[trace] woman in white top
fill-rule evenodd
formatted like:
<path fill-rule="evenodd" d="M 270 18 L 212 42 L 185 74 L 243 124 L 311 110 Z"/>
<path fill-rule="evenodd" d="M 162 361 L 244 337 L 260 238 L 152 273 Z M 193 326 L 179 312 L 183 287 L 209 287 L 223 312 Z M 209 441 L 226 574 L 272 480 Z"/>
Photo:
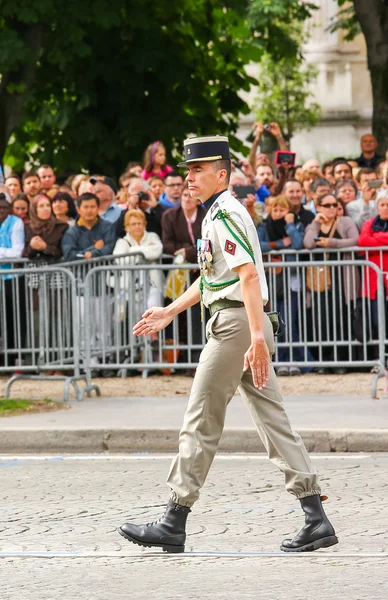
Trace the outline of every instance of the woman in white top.
<path fill-rule="evenodd" d="M 163 250 L 163 245 L 161 240 L 156 233 L 146 231 L 146 219 L 145 214 L 142 210 L 134 209 L 129 209 L 125 215 L 124 221 L 124 225 L 126 233 L 124 237 L 117 240 L 113 253 L 115 255 L 126 255 L 116 259 L 116 263 L 121 265 L 132 264 L 137 264 L 155 262 L 161 257 Z M 145 272 L 135 272 L 136 283 L 134 292 L 140 292 L 148 289 L 147 305 L 144 309 L 151 306 L 162 306 L 162 298 L 163 278 L 161 270 L 156 269 Z M 128 289 L 131 279 L 129 271 L 124 271 L 120 278 L 120 290 L 125 292 L 125 296 L 131 296 L 131 290 Z M 150 282 L 146 285 L 143 273 L 148 273 Z M 138 255 L 143 254 L 144 260 L 139 256 L 136 260 L 133 255 Z"/>

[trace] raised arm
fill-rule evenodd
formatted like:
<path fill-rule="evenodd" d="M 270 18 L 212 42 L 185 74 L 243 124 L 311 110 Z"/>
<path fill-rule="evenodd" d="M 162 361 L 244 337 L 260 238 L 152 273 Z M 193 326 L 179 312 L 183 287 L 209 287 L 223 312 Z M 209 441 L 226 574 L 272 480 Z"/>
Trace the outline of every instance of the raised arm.
<path fill-rule="evenodd" d="M 264 131 L 264 124 L 256 122 L 254 126 L 255 137 L 249 154 L 248 160 L 254 172 L 256 172 L 256 161 L 257 149 L 260 143 L 262 135 Z"/>

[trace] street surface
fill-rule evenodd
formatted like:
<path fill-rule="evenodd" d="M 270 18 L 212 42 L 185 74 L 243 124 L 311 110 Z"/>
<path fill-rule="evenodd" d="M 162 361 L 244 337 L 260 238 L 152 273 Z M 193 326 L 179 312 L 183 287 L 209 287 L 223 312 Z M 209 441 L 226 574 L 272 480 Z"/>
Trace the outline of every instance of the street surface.
<path fill-rule="evenodd" d="M 132 397 L 118 398 L 90 398 L 83 402 L 72 401 L 70 410 L 20 415 L 1 419 L 0 426 L 1 431 L 17 428 L 40 429 L 50 430 L 59 428 L 68 429 L 82 429 L 101 428 L 114 429 L 137 428 L 175 428 L 180 429 L 189 397 L 180 396 L 162 397 Z M 352 396 L 327 396 L 311 395 L 305 396 L 284 396 L 284 405 L 293 427 L 297 429 L 303 428 L 332 429 L 388 429 L 388 404 L 387 400 L 375 401 L 368 397 Z M 241 397 L 236 395 L 228 407 L 225 424 L 226 428 L 254 428 L 252 419 Z"/>
<path fill-rule="evenodd" d="M 284 491 L 282 475 L 262 455 L 250 456 L 227 455 L 216 458 L 199 501 L 188 518 L 188 536 L 185 554 L 168 555 L 158 550 L 142 549 L 124 540 L 116 531 L 117 526 L 130 518 L 139 523 L 153 521 L 159 517 L 168 498 L 168 490 L 165 483 L 171 457 L 160 455 L 101 456 L 91 457 L 2 457 L 0 461 L 1 489 L 0 516 L 0 600 L 133 600 L 211 599 L 310 600 L 386 600 L 388 596 L 388 455 L 329 455 L 314 457 L 313 464 L 321 474 L 323 492 L 329 496 L 325 508 L 337 531 L 341 544 L 329 549 L 301 555 L 280 554 L 279 546 L 284 537 L 292 536 L 304 523 L 298 501 Z"/>

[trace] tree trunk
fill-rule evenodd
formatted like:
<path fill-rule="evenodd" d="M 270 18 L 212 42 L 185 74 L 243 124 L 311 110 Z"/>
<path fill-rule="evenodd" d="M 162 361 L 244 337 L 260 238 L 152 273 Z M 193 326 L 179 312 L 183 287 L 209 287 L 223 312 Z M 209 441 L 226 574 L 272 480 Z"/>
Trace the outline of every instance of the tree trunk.
<path fill-rule="evenodd" d="M 37 61 L 41 45 L 41 28 L 40 24 L 36 24 L 23 29 L 19 33 L 20 37 L 22 38 L 28 51 L 28 58 L 18 71 L 8 72 L 2 73 L 0 88 L 0 164 L 2 164 L 5 151 L 12 133 L 19 123 L 24 101 L 28 93 L 35 76 L 37 65 Z M 9 87 L 12 83 L 15 86 L 20 86 L 20 92 L 15 92 L 10 93 Z"/>
<path fill-rule="evenodd" d="M 377 139 L 379 144 L 378 152 L 384 154 L 388 146 L 388 3 L 380 0 L 354 0 L 355 11 L 366 41 L 367 49 L 368 66 L 371 78 L 373 101 L 373 113 L 372 126 L 373 132 Z"/>
<path fill-rule="evenodd" d="M 285 108 L 287 128 L 287 131 L 284 138 L 290 148 L 291 141 L 293 133 L 291 122 L 291 112 L 289 98 L 288 75 L 286 71 L 284 80 L 285 102 Z"/>
<path fill-rule="evenodd" d="M 378 148 L 378 152 L 383 155 L 388 148 L 388 56 L 384 68 L 376 68 L 374 67 L 370 69 L 373 98 L 373 109 L 372 130 L 377 139 L 379 144 Z"/>

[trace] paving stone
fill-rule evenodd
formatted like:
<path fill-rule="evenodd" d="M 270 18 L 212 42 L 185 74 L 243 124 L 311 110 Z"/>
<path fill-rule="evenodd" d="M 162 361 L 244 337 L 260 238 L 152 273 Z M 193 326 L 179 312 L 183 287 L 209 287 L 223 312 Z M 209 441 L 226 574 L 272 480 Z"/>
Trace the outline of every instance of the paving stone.
<path fill-rule="evenodd" d="M 157 456 L 64 460 L 0 460 L 1 489 L 0 494 L 0 600 L 110 600 L 123 599 L 155 600 L 216 598 L 221 600 L 255 598 L 270 600 L 324 598 L 328 600 L 386 600 L 388 593 L 387 565 L 388 559 L 388 455 L 358 456 L 327 456 L 314 459 L 314 464 L 321 474 L 323 491 L 330 497 L 325 506 L 340 539 L 340 544 L 332 548 L 303 555 L 279 554 L 279 546 L 283 538 L 296 532 L 303 523 L 303 516 L 297 500 L 284 491 L 282 475 L 268 461 L 256 456 L 228 456 L 216 458 L 199 501 L 189 516 L 186 553 L 182 555 L 167 555 L 157 550 L 143 549 L 129 543 L 117 534 L 116 528 L 125 521 L 149 522 L 159 517 L 168 497 L 165 481 L 169 466 L 169 458 Z M 27 556 L 26 552 L 43 553 L 43 557 Z M 19 551 L 22 556 L 10 556 Z"/>

